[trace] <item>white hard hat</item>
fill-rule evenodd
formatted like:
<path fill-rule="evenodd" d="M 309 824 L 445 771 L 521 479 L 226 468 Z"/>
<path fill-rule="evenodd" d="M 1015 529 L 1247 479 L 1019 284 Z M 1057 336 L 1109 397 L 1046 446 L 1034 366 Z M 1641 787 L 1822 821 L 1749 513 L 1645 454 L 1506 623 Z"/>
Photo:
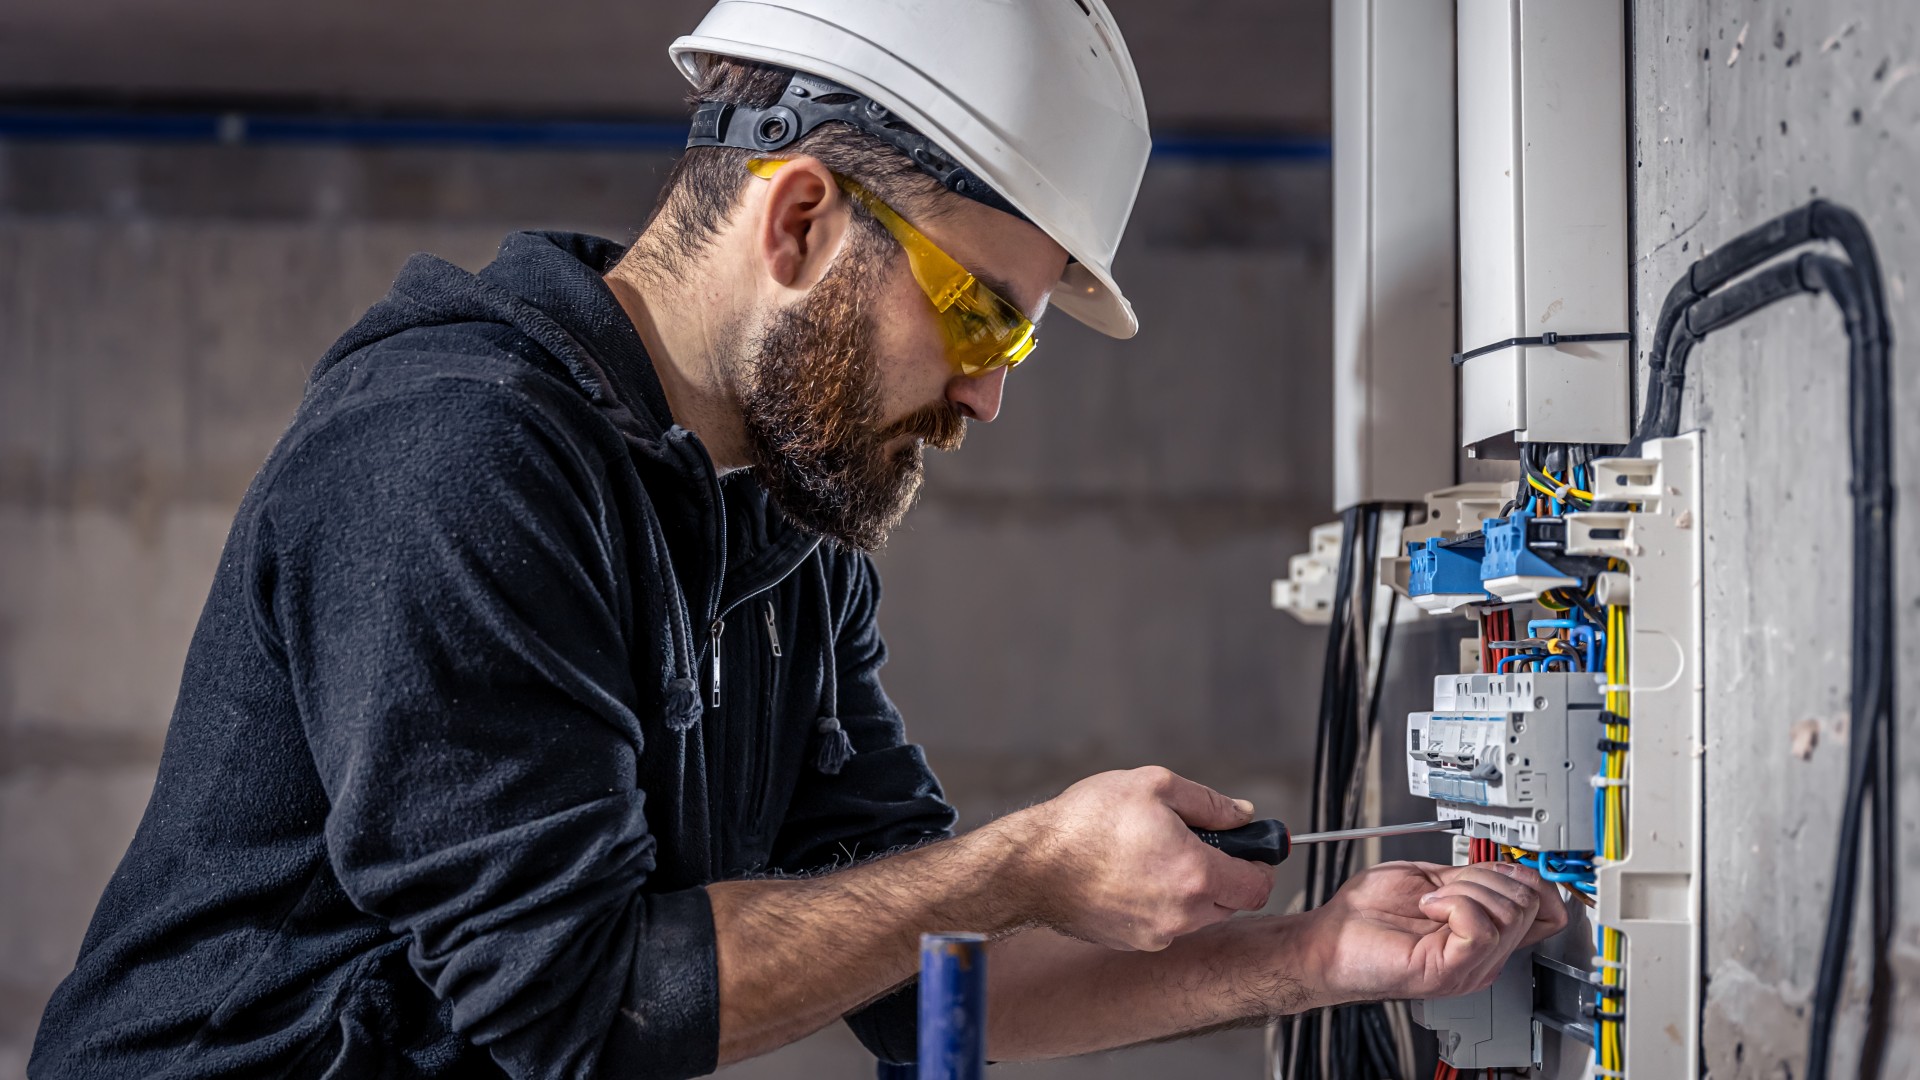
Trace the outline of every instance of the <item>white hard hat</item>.
<path fill-rule="evenodd" d="M 1117 26 L 1101 0 L 720 0 L 692 33 L 673 42 L 669 53 L 689 80 L 698 85 L 704 56 L 722 56 L 765 63 L 829 79 L 871 99 L 910 124 L 1066 249 L 1072 257 L 1050 300 L 1054 307 L 1108 336 L 1126 338 L 1137 332 L 1137 318 L 1111 275 L 1111 264 L 1134 203 L 1151 147 L 1145 108 L 1135 71 Z"/>

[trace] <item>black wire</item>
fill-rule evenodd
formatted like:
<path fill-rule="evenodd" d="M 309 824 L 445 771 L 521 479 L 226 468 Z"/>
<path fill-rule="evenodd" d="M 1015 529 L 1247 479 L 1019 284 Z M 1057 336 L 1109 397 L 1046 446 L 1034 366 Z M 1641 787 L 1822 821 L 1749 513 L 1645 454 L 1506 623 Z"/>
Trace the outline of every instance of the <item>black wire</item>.
<path fill-rule="evenodd" d="M 1350 798 L 1357 769 L 1375 730 L 1397 598 L 1391 599 L 1372 683 L 1368 683 L 1368 640 L 1374 612 L 1375 563 L 1385 506 L 1365 503 L 1343 512 L 1341 553 L 1334 576 L 1335 594 L 1330 615 L 1315 738 L 1315 768 L 1310 812 L 1312 829 L 1342 828 L 1352 824 Z M 1370 1003 L 1321 1010 L 1292 1018 L 1280 1028 L 1280 1051 L 1295 1066 L 1291 1074 L 1299 1080 L 1399 1076 L 1399 1064 L 1394 1038 L 1383 1005 Z M 1306 906 L 1315 908 L 1330 898 L 1351 871 L 1351 845 L 1316 845 L 1308 850 Z M 1319 1053 L 1323 1044 L 1327 1054 L 1324 1077 Z"/>
<path fill-rule="evenodd" d="M 1890 437 L 1890 378 L 1885 351 L 1851 266 L 1826 256 L 1807 255 L 1798 260 L 1805 285 L 1825 291 L 1844 312 L 1850 343 L 1850 429 L 1854 476 L 1853 609 L 1851 704 L 1857 736 L 1852 746 L 1835 873 L 1809 1031 L 1808 1076 L 1816 1080 L 1827 1072 L 1834 1015 L 1840 998 L 1851 937 L 1860 860 L 1860 826 L 1871 794 L 1873 817 L 1873 961 L 1876 978 L 1884 974 L 1895 901 L 1892 858 L 1893 788 L 1885 781 L 1892 733 L 1893 572 Z M 1869 1011 L 1884 1009 L 1883 997 Z"/>
<path fill-rule="evenodd" d="M 1363 745 L 1371 746 L 1377 729 L 1381 698 L 1383 694 L 1389 656 L 1397 614 L 1398 592 L 1389 596 L 1379 655 L 1375 664 L 1374 679 L 1368 698 L 1367 716 L 1361 738 Z M 1353 844 L 1349 841 L 1341 844 L 1341 880 L 1350 876 Z M 1366 586 L 1370 591 L 1373 583 L 1370 576 Z"/>
<path fill-rule="evenodd" d="M 1677 424 L 1680 392 L 1685 380 L 1685 355 L 1675 364 L 1668 353 L 1676 325 L 1699 300 L 1764 262 L 1813 240 L 1832 240 L 1840 245 L 1859 277 L 1867 308 L 1864 315 L 1883 343 L 1890 347 L 1892 338 L 1885 316 L 1884 296 L 1877 258 L 1864 224 L 1853 212 L 1822 200 L 1815 200 L 1739 235 L 1693 264 L 1668 292 L 1656 322 L 1648 360 L 1649 372 L 1639 438 L 1664 437 L 1657 432 L 1671 429 L 1659 419 L 1670 409 Z"/>
<path fill-rule="evenodd" d="M 1323 815 L 1323 791 L 1327 783 L 1329 742 L 1334 726 L 1332 712 L 1336 704 L 1341 647 L 1349 610 L 1350 590 L 1344 587 L 1351 572 L 1357 508 L 1349 508 L 1343 515 L 1342 545 L 1335 576 L 1335 587 L 1329 625 L 1316 730 L 1314 779 L 1310 809 L 1310 826 L 1315 832 L 1326 828 Z M 1308 886 L 1307 907 L 1316 907 L 1321 857 L 1320 845 L 1313 845 L 1308 852 L 1307 880 Z"/>
<path fill-rule="evenodd" d="M 1325 791 L 1334 783 L 1333 768 L 1339 734 L 1337 718 L 1352 611 L 1352 579 L 1361 507 L 1352 507 L 1343 512 L 1341 549 L 1336 568 L 1334 593 L 1329 622 L 1316 727 L 1313 784 L 1309 809 L 1311 830 L 1318 831 L 1327 828 Z M 1283 1029 L 1285 1054 L 1299 1065 L 1298 1080 L 1320 1080 L 1318 1048 L 1321 1027 L 1332 1010 L 1323 1009 L 1293 1017 Z M 1322 844 L 1308 849 L 1306 879 L 1306 907 L 1310 910 L 1322 903 L 1323 861 Z"/>

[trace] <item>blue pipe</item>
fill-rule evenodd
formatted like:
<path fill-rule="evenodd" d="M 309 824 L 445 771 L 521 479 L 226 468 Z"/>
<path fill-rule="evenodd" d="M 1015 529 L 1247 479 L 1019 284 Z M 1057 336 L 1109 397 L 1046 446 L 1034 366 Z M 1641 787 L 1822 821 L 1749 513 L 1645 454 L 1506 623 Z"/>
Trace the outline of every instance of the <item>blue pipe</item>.
<path fill-rule="evenodd" d="M 973 933 L 922 934 L 918 1008 L 918 1080 L 984 1080 L 985 1058 L 986 937 Z"/>

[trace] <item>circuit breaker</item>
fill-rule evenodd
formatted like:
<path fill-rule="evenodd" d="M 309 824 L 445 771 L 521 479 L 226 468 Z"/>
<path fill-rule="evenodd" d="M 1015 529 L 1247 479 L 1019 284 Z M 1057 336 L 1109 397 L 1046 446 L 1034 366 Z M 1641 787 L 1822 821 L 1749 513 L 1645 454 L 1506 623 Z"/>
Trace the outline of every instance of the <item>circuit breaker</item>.
<path fill-rule="evenodd" d="M 1525 1068 L 1535 1063 L 1533 1028 L 1530 1020 L 1534 987 L 1531 962 L 1525 949 L 1511 959 L 1491 988 L 1456 997 L 1428 999 L 1412 1002 L 1412 1020 L 1433 1031 L 1438 1038 L 1442 1060 L 1457 1069 Z"/>
<path fill-rule="evenodd" d="M 1407 722 L 1408 787 L 1414 796 L 1436 800 L 1439 818 L 1464 821 L 1464 834 L 1535 852 L 1591 849 L 1594 823 L 1591 778 L 1600 771 L 1601 678 L 1587 671 L 1443 675 L 1435 678 L 1433 711 L 1410 714 Z"/>

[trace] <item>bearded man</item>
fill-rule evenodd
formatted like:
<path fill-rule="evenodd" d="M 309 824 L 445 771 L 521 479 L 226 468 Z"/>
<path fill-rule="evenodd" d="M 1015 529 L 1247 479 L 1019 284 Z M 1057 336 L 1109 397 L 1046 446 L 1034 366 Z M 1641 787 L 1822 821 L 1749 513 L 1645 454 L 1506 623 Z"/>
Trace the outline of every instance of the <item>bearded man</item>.
<path fill-rule="evenodd" d="M 933 773 L 882 690 L 878 576 L 868 556 L 914 501 L 925 447 L 958 449 L 968 422 L 989 422 L 1048 302 L 1119 337 L 1135 326 L 1109 265 L 1146 159 L 1145 116 L 1117 28 L 1098 1 L 724 0 L 676 53 L 696 84 L 693 135 L 645 229 L 628 249 L 587 236 L 519 233 L 477 274 L 422 255 L 316 366 L 298 414 L 244 497 L 192 646 L 151 804 L 38 1033 L 32 1076 L 682 1077 L 763 1053 L 843 1018 L 880 1059 L 911 1060 L 917 935 L 954 927 L 992 934 L 990 1055 L 1006 1060 L 1079 1053 L 1357 999 L 1458 993 L 1490 983 L 1511 951 L 1564 925 L 1561 903 L 1525 868 L 1378 867 L 1308 914 L 1230 919 L 1267 902 L 1272 871 L 1207 847 L 1189 829 L 1244 825 L 1252 807 L 1157 768 L 1102 774 L 962 837 Z"/>

